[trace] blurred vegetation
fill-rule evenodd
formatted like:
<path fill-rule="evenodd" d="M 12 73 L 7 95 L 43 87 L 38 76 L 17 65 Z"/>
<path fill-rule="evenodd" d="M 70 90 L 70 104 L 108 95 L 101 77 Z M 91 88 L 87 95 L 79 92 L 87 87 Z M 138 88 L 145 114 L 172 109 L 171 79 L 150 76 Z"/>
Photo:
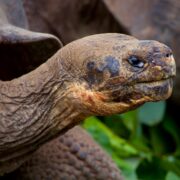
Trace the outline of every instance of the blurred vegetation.
<path fill-rule="evenodd" d="M 180 134 L 177 126 L 175 121 L 170 117 L 166 113 L 166 102 L 162 102 L 154 103 L 147 103 L 138 109 L 124 114 L 119 115 L 115 115 L 108 117 L 90 117 L 84 121 L 83 126 L 93 137 L 111 156 L 121 170 L 123 175 L 126 180 L 180 180 Z"/>

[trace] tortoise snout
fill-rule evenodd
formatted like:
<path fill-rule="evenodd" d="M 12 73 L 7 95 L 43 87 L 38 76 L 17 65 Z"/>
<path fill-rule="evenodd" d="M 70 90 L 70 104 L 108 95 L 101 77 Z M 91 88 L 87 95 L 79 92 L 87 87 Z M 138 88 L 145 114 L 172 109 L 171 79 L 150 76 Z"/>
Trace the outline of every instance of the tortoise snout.
<path fill-rule="evenodd" d="M 176 65 L 175 60 L 172 54 L 168 55 L 168 53 L 165 58 L 164 59 L 164 60 L 166 64 L 164 68 L 162 69 L 166 72 L 167 76 L 171 76 L 172 77 L 176 76 Z"/>
<path fill-rule="evenodd" d="M 157 54 L 153 57 L 155 57 L 152 62 L 153 67 L 154 67 L 153 69 L 160 73 L 162 73 L 165 79 L 172 77 L 174 77 L 176 74 L 176 65 L 175 60 L 172 54 L 173 53 L 166 53 L 162 54 Z"/>

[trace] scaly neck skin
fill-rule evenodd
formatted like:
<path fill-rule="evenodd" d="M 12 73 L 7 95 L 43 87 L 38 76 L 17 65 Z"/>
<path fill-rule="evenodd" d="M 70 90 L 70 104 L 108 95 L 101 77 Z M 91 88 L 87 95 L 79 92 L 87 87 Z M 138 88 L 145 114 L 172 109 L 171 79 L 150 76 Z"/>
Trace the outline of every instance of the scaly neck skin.
<path fill-rule="evenodd" d="M 41 144 L 45 142 L 56 135 L 61 131 L 71 125 L 71 122 L 75 119 L 81 120 L 82 116 L 76 111 L 74 109 L 73 105 L 66 98 L 64 94 L 67 90 L 66 89 L 66 84 L 70 79 L 69 75 L 63 70 L 63 67 L 60 52 L 59 52 L 44 64 L 34 71 L 19 78 L 15 79 L 11 81 L 0 81 L 0 162 L 5 162 L 9 160 L 25 154 L 37 148 Z"/>

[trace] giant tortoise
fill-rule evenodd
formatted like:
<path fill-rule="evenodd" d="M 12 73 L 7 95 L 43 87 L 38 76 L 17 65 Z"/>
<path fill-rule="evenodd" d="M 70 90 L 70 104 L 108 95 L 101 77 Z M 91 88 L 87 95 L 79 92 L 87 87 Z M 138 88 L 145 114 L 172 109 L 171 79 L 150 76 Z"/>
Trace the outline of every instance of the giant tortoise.
<path fill-rule="evenodd" d="M 180 42 L 180 0 L 150 0 L 152 1 L 142 0 L 140 3 L 133 0 L 95 0 L 82 0 L 80 4 L 78 0 L 70 1 L 72 0 L 54 0 L 54 3 L 51 3 L 51 0 L 47 0 L 45 4 L 43 4 L 44 0 L 34 1 L 36 0 L 31 0 L 27 1 L 23 0 L 26 14 L 28 19 L 30 29 L 36 31 L 46 32 L 54 34 L 59 37 L 64 43 L 68 43 L 75 39 L 94 33 L 107 32 L 117 32 L 129 34 L 141 39 L 156 39 L 166 44 L 172 48 L 174 52 L 175 59 L 177 59 L 177 75 L 175 81 L 175 85 L 172 98 L 172 101 L 180 104 L 179 98 L 180 96 L 179 92 L 180 86 L 179 82 L 180 76 L 179 69 L 180 65 L 179 60 L 180 54 L 178 49 Z M 66 18 L 66 22 L 62 20 Z"/>
<path fill-rule="evenodd" d="M 36 33 L 25 30 L 24 24 L 17 24 L 12 17 L 7 16 L 10 1 L 1 1 L 0 11 L 1 15 L 1 51 L 2 57 L 1 61 L 0 102 L 0 117 L 1 121 L 0 126 L 1 146 L 0 155 L 0 171 L 1 175 L 12 171 L 18 167 L 31 156 L 32 152 L 38 149 L 41 145 L 58 136 L 61 135 L 87 117 L 93 115 L 108 115 L 128 111 L 137 107 L 148 101 L 156 101 L 168 98 L 172 90 L 172 78 L 175 74 L 175 64 L 170 48 L 156 41 L 141 41 L 130 36 L 114 33 L 93 35 L 73 42 L 69 44 L 57 51 L 60 46 L 60 41 L 56 37 L 46 34 Z M 84 178 L 104 179 L 104 177 L 110 177 L 107 179 L 119 179 L 121 178 L 117 169 L 113 164 L 109 163 L 109 158 L 98 148 L 92 142 L 88 142 L 79 135 L 72 137 L 72 133 L 70 133 L 57 139 L 55 144 L 45 144 L 42 151 L 29 163 L 29 167 L 23 169 L 28 175 L 19 175 L 18 179 L 22 178 L 27 179 L 43 178 L 60 179 L 73 179 Z M 82 141 L 79 146 L 73 144 L 78 136 Z M 59 148 L 61 153 L 66 150 L 72 152 L 61 156 L 58 152 Z M 77 156 L 81 163 L 77 163 L 76 159 L 71 158 L 72 154 Z M 90 151 L 89 143 L 96 147 Z M 20 17 L 24 16 L 23 12 L 15 14 Z M 66 158 L 73 159 L 71 162 L 66 163 Z M 21 8 L 22 3 L 18 3 L 16 8 Z M 73 135 L 80 130 L 77 127 Z M 50 159 L 55 160 L 48 165 Z M 60 166 L 61 163 L 67 165 L 64 167 Z M 74 171 L 73 166 L 78 166 Z M 51 155 L 48 160 L 47 155 Z M 39 164 L 39 169 L 35 166 Z M 34 175 L 31 170 L 35 171 Z M 57 146 L 60 142 L 61 146 Z M 98 174 L 102 170 L 104 171 Z"/>

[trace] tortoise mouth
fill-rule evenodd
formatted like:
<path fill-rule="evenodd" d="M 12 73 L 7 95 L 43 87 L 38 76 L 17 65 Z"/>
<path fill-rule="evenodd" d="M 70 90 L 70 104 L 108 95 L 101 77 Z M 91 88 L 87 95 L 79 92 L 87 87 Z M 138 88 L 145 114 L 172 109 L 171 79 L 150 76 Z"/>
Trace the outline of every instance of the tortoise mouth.
<path fill-rule="evenodd" d="M 173 79 L 172 77 L 168 77 L 170 78 L 159 80 L 160 81 L 144 82 L 138 83 L 136 86 L 135 84 L 135 88 L 137 92 L 139 91 L 146 96 L 148 96 L 151 100 L 152 101 L 166 100 L 167 99 L 171 96 L 173 87 Z"/>
<path fill-rule="evenodd" d="M 165 82 L 168 83 L 170 83 L 170 85 L 173 85 L 173 77 L 168 77 L 170 78 L 161 79 L 163 80 L 151 81 L 146 81 L 137 83 L 137 85 L 142 84 L 148 84 L 150 86 L 154 86 L 152 87 L 160 85 Z"/>
<path fill-rule="evenodd" d="M 118 102 L 131 103 L 134 101 L 140 100 L 144 101 L 143 103 L 147 102 L 148 101 L 154 101 L 165 100 L 170 97 L 171 93 L 172 94 L 173 83 L 173 79 L 174 78 L 170 77 L 169 78 L 156 81 L 153 81 L 139 82 L 133 85 L 129 85 L 121 86 L 115 90 L 111 91 L 112 101 L 118 103 Z"/>

